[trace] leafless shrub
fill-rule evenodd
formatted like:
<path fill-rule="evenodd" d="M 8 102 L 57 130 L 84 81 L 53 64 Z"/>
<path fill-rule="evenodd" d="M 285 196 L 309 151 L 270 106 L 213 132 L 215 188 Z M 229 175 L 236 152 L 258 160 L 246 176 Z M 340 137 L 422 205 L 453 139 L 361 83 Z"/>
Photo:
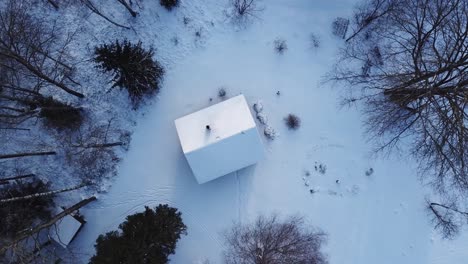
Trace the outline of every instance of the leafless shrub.
<path fill-rule="evenodd" d="M 177 46 L 179 43 L 179 38 L 177 36 L 173 36 L 175 37 L 171 38 L 171 42 L 175 45 L 173 46 Z"/>
<path fill-rule="evenodd" d="M 184 25 L 187 26 L 192 20 L 188 17 L 184 16 L 183 21 Z"/>
<path fill-rule="evenodd" d="M 319 36 L 313 33 L 310 36 L 311 46 L 312 48 L 316 48 L 315 49 L 320 47 L 320 40 Z"/>
<path fill-rule="evenodd" d="M 231 264 L 256 264 L 260 263 L 279 264 L 303 263 L 318 264 L 323 264 L 328 263 L 326 257 L 321 251 L 322 244 L 326 242 L 326 234 L 322 231 L 311 228 L 305 225 L 303 218 L 294 216 L 281 220 L 275 215 L 267 217 L 263 216 L 258 217 L 254 223 L 250 224 L 235 224 L 225 235 L 227 247 L 225 254 L 226 263 Z"/>
<path fill-rule="evenodd" d="M 295 130 L 299 128 L 301 124 L 301 120 L 300 119 L 297 115 L 291 114 L 290 114 L 284 118 L 286 126 L 290 129 Z"/>
<path fill-rule="evenodd" d="M 286 40 L 279 38 L 277 38 L 274 42 L 274 48 L 277 53 L 282 54 L 288 49 L 287 45 Z"/>
<path fill-rule="evenodd" d="M 202 33 L 203 29 L 204 28 L 200 27 L 195 31 L 195 36 L 198 41 L 202 36 Z"/>
<path fill-rule="evenodd" d="M 258 15 L 263 11 L 263 7 L 260 7 L 258 3 L 260 1 L 256 0 L 230 0 L 230 10 L 228 16 L 229 16 L 237 23 L 243 23 L 248 21 L 249 19 L 254 18 L 259 18 Z"/>

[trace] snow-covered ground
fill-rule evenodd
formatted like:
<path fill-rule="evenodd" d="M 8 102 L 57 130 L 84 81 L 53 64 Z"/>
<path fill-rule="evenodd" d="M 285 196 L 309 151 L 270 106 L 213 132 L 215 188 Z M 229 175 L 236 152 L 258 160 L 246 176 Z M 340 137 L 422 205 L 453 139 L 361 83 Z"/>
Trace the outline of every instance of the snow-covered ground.
<path fill-rule="evenodd" d="M 405 156 L 370 157 L 372 146 L 363 139 L 362 118 L 357 109 L 339 109 L 339 89 L 321 84 L 323 76 L 330 70 L 341 41 L 331 34 L 330 26 L 334 17 L 351 15 L 352 1 L 269 0 L 263 2 L 265 9 L 261 16 L 245 28 L 235 30 L 233 26 L 223 15 L 224 1 L 191 1 L 185 0 L 180 8 L 170 13 L 158 7 L 159 18 L 152 21 L 144 20 L 154 16 L 153 5 L 146 5 L 138 18 L 137 34 L 146 44 L 158 47 L 158 54 L 167 68 L 163 89 L 154 103 L 143 108 L 145 115 L 138 118 L 130 147 L 108 192 L 100 195 L 98 201 L 81 210 L 88 222 L 70 247 L 76 257 L 85 264 L 94 251 L 93 245 L 98 235 L 115 229 L 129 215 L 160 203 L 166 203 L 179 208 L 188 227 L 188 235 L 182 238 L 171 263 L 222 263 L 223 240 L 221 234 L 234 221 L 248 222 L 263 213 L 298 214 L 305 215 L 311 224 L 321 228 L 329 234 L 329 241 L 325 249 L 332 264 L 350 263 L 365 264 L 407 263 L 462 264 L 468 261 L 467 234 L 450 242 L 441 240 L 430 224 L 424 206 L 424 196 L 429 190 L 423 188 L 416 175 L 415 162 Z M 227 96 L 243 93 L 251 105 L 258 100 L 262 100 L 269 124 L 280 135 L 273 141 L 264 138 L 265 158 L 256 165 L 199 186 L 192 174 L 181 149 L 174 124 L 175 119 L 220 101 L 216 91 L 223 86 L 227 91 Z M 298 131 L 288 131 L 282 119 L 289 113 L 296 113 L 303 121 Z M 273 42 L 278 38 L 286 40 L 288 48 L 282 56 L 274 51 Z M 310 41 L 312 32 L 320 38 L 320 47 L 315 49 Z M 185 15 L 190 17 L 192 23 L 185 27 L 181 20 Z M 201 27 L 202 37 L 199 41 L 193 32 Z M 171 40 L 176 36 L 181 40 L 176 47 Z M 154 26 L 162 31 L 151 31 Z"/>

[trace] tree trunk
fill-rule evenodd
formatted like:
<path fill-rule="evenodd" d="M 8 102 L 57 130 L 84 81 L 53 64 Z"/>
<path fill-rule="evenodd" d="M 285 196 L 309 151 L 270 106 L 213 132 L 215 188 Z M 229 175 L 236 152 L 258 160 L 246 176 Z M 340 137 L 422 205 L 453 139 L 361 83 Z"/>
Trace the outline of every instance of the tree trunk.
<path fill-rule="evenodd" d="M 59 7 L 57 3 L 56 3 L 52 0 L 47 0 L 49 4 L 50 3 L 55 9 L 59 9 Z"/>
<path fill-rule="evenodd" d="M 138 13 L 134 11 L 128 3 L 124 0 L 116 0 L 120 3 L 129 11 L 132 16 L 132 17 L 136 17 L 138 14 Z"/>
<path fill-rule="evenodd" d="M 26 153 L 8 154 L 0 155 L 0 159 L 14 158 L 30 156 L 39 156 L 52 155 L 56 155 L 56 152 L 54 151 L 50 151 L 48 152 L 29 152 L 31 153 L 24 152 Z"/>
<path fill-rule="evenodd" d="M 68 93 L 80 98 L 84 98 L 85 96 L 84 95 L 69 88 L 65 85 L 52 79 L 38 69 L 33 66 L 27 61 L 23 58 L 15 54 L 5 53 L 1 53 L 1 54 L 13 59 L 24 66 L 25 67 L 31 72 L 38 77 L 51 84 L 58 87 Z"/>
<path fill-rule="evenodd" d="M 94 13 L 100 16 L 106 20 L 107 21 L 119 27 L 126 28 L 124 29 L 129 29 L 131 28 L 117 23 L 112 20 L 99 11 L 95 5 L 90 1 L 92 0 L 81 0 L 83 4 L 87 7 Z"/>
<path fill-rule="evenodd" d="M 15 197 L 11 198 L 3 199 L 0 200 L 0 204 L 5 203 L 18 201 L 25 200 L 33 199 L 39 197 L 55 195 L 56 194 L 70 191 L 78 189 L 87 185 L 89 185 L 84 183 L 77 186 L 66 188 L 58 190 L 51 191 L 42 193 L 37 193 L 25 196 L 19 197 Z"/>
<path fill-rule="evenodd" d="M 73 147 L 91 148 L 103 148 L 110 147 L 121 146 L 124 144 L 121 142 L 116 142 L 112 143 L 108 143 L 98 144 L 80 145 L 73 145 Z"/>
<path fill-rule="evenodd" d="M 25 178 L 34 177 L 37 175 L 33 174 L 25 174 L 27 175 L 22 175 L 11 177 L 4 178 L 0 178 L 0 184 L 8 183 L 8 181 L 17 180 Z"/>
<path fill-rule="evenodd" d="M 68 215 L 82 207 L 95 200 L 97 198 L 93 196 L 91 197 L 81 201 L 67 209 L 58 214 L 48 221 L 37 226 L 33 228 L 29 231 L 27 231 L 21 234 L 15 238 L 9 243 L 1 248 L 0 249 L 0 255 L 4 254 L 8 249 L 13 247 L 23 240 L 39 232 L 44 229 L 48 228 L 55 224 L 58 221 L 67 215 Z"/>

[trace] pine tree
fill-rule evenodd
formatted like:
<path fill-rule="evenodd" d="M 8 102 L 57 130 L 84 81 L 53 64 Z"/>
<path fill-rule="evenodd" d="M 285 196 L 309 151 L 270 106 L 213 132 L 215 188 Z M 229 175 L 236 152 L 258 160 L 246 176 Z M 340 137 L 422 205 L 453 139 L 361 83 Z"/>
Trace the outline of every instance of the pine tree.
<path fill-rule="evenodd" d="M 179 4 L 179 0 L 160 0 L 160 5 L 165 7 L 167 10 L 171 11 L 173 8 L 178 6 Z"/>
<path fill-rule="evenodd" d="M 117 40 L 114 44 L 105 44 L 95 48 L 95 62 L 98 63 L 98 67 L 107 72 L 114 72 L 113 82 L 114 81 L 113 87 L 119 87 L 127 89 L 130 97 L 136 107 L 139 103 L 144 95 L 152 94 L 160 89 L 160 83 L 164 74 L 164 70 L 157 60 L 153 60 L 154 52 L 152 48 L 146 50 L 142 47 L 142 43 L 133 44 L 126 40 L 121 43 Z"/>
<path fill-rule="evenodd" d="M 168 256 L 175 253 L 176 244 L 182 234 L 186 234 L 186 227 L 182 220 L 180 212 L 175 208 L 160 204 L 155 210 L 145 207 L 145 212 L 127 216 L 126 221 L 119 225 L 120 231 L 112 231 L 98 237 L 95 244 L 96 254 L 90 260 L 90 264 L 127 263 L 155 263 L 159 264 L 168 263 Z"/>

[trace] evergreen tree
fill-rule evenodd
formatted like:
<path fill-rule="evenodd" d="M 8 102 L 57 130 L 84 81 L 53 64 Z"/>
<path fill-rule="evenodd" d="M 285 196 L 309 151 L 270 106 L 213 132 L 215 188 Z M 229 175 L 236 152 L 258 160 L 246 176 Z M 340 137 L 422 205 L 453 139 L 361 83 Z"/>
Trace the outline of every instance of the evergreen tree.
<path fill-rule="evenodd" d="M 111 44 L 105 44 L 95 48 L 95 62 L 98 63 L 98 67 L 107 72 L 113 72 L 114 76 L 113 79 L 114 83 L 112 87 L 117 87 L 126 88 L 136 107 L 145 94 L 151 94 L 158 91 L 160 87 L 160 82 L 164 74 L 164 70 L 157 60 L 153 60 L 154 52 L 152 48 L 146 50 L 142 47 L 142 43 L 133 44 L 126 40 L 121 43 L 117 41 Z"/>
<path fill-rule="evenodd" d="M 174 254 L 177 242 L 180 238 L 182 234 L 186 234 L 186 227 L 182 220 L 180 212 L 175 208 L 160 204 L 153 210 L 146 206 L 144 212 L 127 216 L 126 221 L 119 225 L 120 231 L 112 231 L 98 237 L 95 244 L 96 254 L 90 260 L 90 264 L 131 263 L 143 263 L 159 264 L 168 263 L 169 255 Z"/>
<path fill-rule="evenodd" d="M 171 11 L 173 8 L 178 6 L 179 4 L 179 0 L 160 0 L 160 5 L 164 7 L 168 10 Z"/>

